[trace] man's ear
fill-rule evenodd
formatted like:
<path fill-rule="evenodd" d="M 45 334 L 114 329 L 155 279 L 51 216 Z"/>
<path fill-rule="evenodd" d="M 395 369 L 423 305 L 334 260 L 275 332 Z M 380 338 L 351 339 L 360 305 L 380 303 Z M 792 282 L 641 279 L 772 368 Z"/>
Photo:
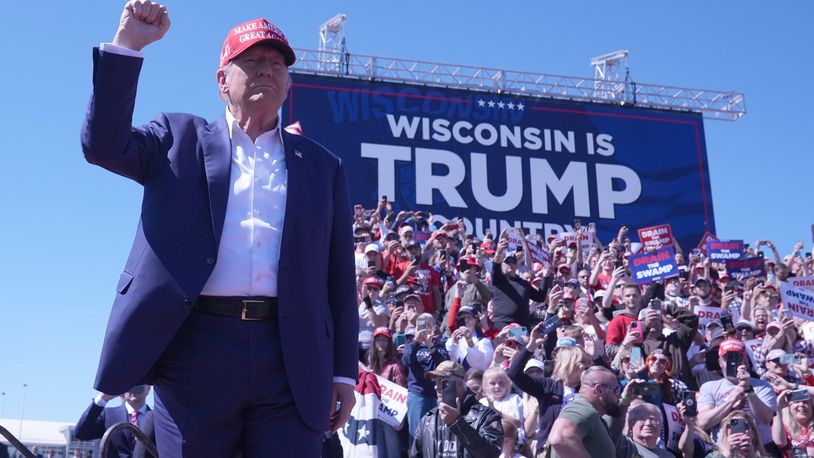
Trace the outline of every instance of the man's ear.
<path fill-rule="evenodd" d="M 218 85 L 218 90 L 221 94 L 225 93 L 228 87 L 226 80 L 226 74 L 223 68 L 219 68 L 216 73 L 216 78 Z"/>

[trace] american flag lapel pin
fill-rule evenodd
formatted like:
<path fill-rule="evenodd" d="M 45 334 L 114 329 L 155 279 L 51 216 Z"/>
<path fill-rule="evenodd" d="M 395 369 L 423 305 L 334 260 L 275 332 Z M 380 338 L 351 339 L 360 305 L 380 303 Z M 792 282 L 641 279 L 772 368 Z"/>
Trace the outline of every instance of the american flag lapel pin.
<path fill-rule="evenodd" d="M 303 158 L 302 153 L 298 150 L 294 150 L 294 152 L 295 156 L 301 159 Z"/>

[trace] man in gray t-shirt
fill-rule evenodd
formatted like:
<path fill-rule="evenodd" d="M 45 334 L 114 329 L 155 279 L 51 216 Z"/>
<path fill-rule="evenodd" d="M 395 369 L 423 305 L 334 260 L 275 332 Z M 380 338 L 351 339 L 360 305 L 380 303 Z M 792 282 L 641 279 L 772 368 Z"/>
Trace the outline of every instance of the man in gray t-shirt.
<path fill-rule="evenodd" d="M 730 338 L 723 341 L 719 348 L 719 364 L 723 369 L 725 377 L 719 380 L 706 382 L 701 386 L 698 397 L 698 426 L 704 430 L 711 432 L 713 440 L 717 441 L 721 420 L 734 410 L 743 410 L 748 414 L 752 415 L 757 425 L 761 443 L 766 444 L 772 442 L 770 425 L 774 414 L 777 409 L 777 401 L 775 393 L 771 385 L 763 380 L 750 377 L 745 364 L 745 345 L 738 339 Z M 737 363 L 737 376 L 726 375 L 727 356 L 730 352 L 740 357 L 741 363 Z"/>

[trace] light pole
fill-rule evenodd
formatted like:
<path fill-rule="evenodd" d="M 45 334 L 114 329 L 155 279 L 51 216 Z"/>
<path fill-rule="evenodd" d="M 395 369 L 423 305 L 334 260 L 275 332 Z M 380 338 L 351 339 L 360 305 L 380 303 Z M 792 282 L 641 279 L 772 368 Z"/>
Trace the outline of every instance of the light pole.
<path fill-rule="evenodd" d="M 6 394 L 5 392 L 0 392 L 0 418 L 4 417 L 4 409 L 6 397 L 5 398 Z"/>
<path fill-rule="evenodd" d="M 20 420 L 19 424 L 18 437 L 21 442 L 23 441 L 22 433 L 23 429 L 23 425 L 24 413 L 26 398 L 27 384 L 23 384 L 22 402 L 21 407 Z"/>

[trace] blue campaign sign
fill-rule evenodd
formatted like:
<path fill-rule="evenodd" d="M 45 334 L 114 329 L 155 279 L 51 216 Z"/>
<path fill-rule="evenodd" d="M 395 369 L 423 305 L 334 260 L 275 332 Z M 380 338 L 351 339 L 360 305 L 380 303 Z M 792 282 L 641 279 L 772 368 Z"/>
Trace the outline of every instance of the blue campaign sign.
<path fill-rule="evenodd" d="M 730 260 L 726 261 L 726 269 L 729 275 L 736 278 L 761 277 L 766 277 L 765 262 L 764 256 L 760 256 Z"/>
<path fill-rule="evenodd" d="M 601 239 L 609 240 L 622 224 L 637 228 L 669 223 L 682 246 L 694 246 L 706 231 L 715 232 L 702 118 L 694 113 L 658 111 L 626 106 L 564 101 L 492 93 L 293 73 L 288 100 L 282 110 L 284 125 L 300 122 L 303 134 L 321 143 L 343 159 L 349 179 L 352 201 L 371 209 L 383 194 L 399 209 L 431 211 L 435 222 L 462 216 L 469 231 L 482 239 L 487 228 L 497 234 L 505 227 L 522 226 L 527 233 L 548 235 L 573 231 L 574 218 L 580 218 L 583 226 L 593 222 Z"/>
<path fill-rule="evenodd" d="M 739 259 L 743 256 L 744 248 L 743 240 L 730 240 L 726 241 L 716 240 L 709 240 L 707 243 L 707 253 L 710 261 L 723 261 L 735 259 Z"/>
<path fill-rule="evenodd" d="M 649 253 L 640 253 L 629 256 L 629 264 L 631 273 L 631 277 L 634 283 L 639 285 L 679 275 L 678 265 L 675 261 L 675 252 L 673 246 L 668 246 Z"/>

